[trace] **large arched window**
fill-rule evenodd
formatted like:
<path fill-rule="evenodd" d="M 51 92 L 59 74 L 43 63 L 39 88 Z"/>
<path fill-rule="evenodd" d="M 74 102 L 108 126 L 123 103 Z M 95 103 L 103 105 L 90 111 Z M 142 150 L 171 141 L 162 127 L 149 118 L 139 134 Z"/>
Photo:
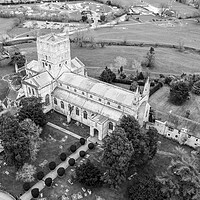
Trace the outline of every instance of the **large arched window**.
<path fill-rule="evenodd" d="M 45 105 L 49 105 L 50 104 L 50 100 L 49 95 L 48 93 L 45 97 Z"/>
<path fill-rule="evenodd" d="M 85 110 L 83 113 L 83 116 L 86 120 L 87 118 L 87 112 Z"/>
<path fill-rule="evenodd" d="M 76 115 L 79 115 L 79 109 L 80 108 L 76 107 Z"/>
<path fill-rule="evenodd" d="M 62 101 L 59 103 L 61 104 L 61 108 L 64 109 L 64 102 Z"/>
<path fill-rule="evenodd" d="M 109 122 L 109 129 L 112 130 L 113 130 L 113 123 L 111 122 Z"/>
<path fill-rule="evenodd" d="M 57 105 L 57 100 L 58 99 L 54 98 L 54 104 Z"/>

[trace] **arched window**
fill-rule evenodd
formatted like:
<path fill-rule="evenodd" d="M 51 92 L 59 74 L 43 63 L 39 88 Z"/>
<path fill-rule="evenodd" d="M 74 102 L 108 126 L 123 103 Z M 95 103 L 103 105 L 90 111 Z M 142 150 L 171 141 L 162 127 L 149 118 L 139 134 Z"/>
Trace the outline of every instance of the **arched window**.
<path fill-rule="evenodd" d="M 32 89 L 32 94 L 35 95 L 34 89 Z"/>
<path fill-rule="evenodd" d="M 109 122 L 109 129 L 112 130 L 113 130 L 113 123 L 111 122 Z"/>
<path fill-rule="evenodd" d="M 83 116 L 86 120 L 87 118 L 87 112 L 85 110 L 83 113 Z"/>
<path fill-rule="evenodd" d="M 58 105 L 57 104 L 57 100 L 58 99 L 54 98 L 54 104 Z"/>
<path fill-rule="evenodd" d="M 79 115 L 79 108 L 76 107 L 76 115 L 80 116 Z"/>
<path fill-rule="evenodd" d="M 45 105 L 49 105 L 50 103 L 49 95 L 48 93 L 45 97 Z M 55 102 L 55 97 L 54 99 L 54 104 Z"/>
<path fill-rule="evenodd" d="M 31 94 L 31 90 L 29 86 L 28 88 L 29 94 Z"/>
<path fill-rule="evenodd" d="M 64 109 L 64 102 L 62 101 L 59 103 L 61 104 L 61 108 Z"/>

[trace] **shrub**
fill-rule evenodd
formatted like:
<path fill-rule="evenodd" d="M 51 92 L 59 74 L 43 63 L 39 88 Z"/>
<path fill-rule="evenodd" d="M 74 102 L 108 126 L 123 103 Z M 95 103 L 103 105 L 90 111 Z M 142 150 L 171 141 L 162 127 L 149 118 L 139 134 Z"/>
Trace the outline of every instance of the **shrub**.
<path fill-rule="evenodd" d="M 75 145 L 71 145 L 70 148 L 70 150 L 73 154 L 75 152 L 77 148 L 76 147 Z"/>
<path fill-rule="evenodd" d="M 68 162 L 70 166 L 73 166 L 75 163 L 75 159 L 71 158 L 70 158 Z"/>
<path fill-rule="evenodd" d="M 81 145 L 84 145 L 86 140 L 84 138 L 80 138 L 80 140 L 79 140 Z"/>
<path fill-rule="evenodd" d="M 60 159 L 61 161 L 65 161 L 67 157 L 66 153 L 61 153 L 60 155 Z"/>
<path fill-rule="evenodd" d="M 35 188 L 31 190 L 32 197 L 34 198 L 38 198 L 39 194 L 39 189 L 37 188 Z"/>
<path fill-rule="evenodd" d="M 27 182 L 23 184 L 23 189 L 26 191 L 28 191 L 31 187 L 29 182 Z"/>
<path fill-rule="evenodd" d="M 56 167 L 56 163 L 53 161 L 49 163 L 49 168 L 50 170 L 54 170 Z"/>
<path fill-rule="evenodd" d="M 37 178 L 38 180 L 42 180 L 44 177 L 44 172 L 43 171 L 39 171 L 37 174 Z"/>
<path fill-rule="evenodd" d="M 116 74 L 115 73 L 110 70 L 112 69 L 108 69 L 107 65 L 104 70 L 101 74 L 100 76 L 100 80 L 106 82 L 110 83 L 114 82 L 116 78 Z"/>
<path fill-rule="evenodd" d="M 150 93 L 149 96 L 151 96 L 153 94 L 163 86 L 163 85 L 160 81 L 159 83 L 154 86 L 154 87 L 150 89 Z"/>
<path fill-rule="evenodd" d="M 93 143 L 89 143 L 88 146 L 89 149 L 94 149 L 94 147 L 95 147 Z"/>
<path fill-rule="evenodd" d="M 84 157 L 86 154 L 86 152 L 84 151 L 80 151 L 79 153 L 80 157 Z"/>
<path fill-rule="evenodd" d="M 65 169 L 62 167 L 60 167 L 57 171 L 58 176 L 63 176 L 65 173 Z"/>
<path fill-rule="evenodd" d="M 52 178 L 49 177 L 45 179 L 45 184 L 48 188 L 49 187 L 52 185 Z"/>
<path fill-rule="evenodd" d="M 18 171 L 17 170 L 16 176 L 16 180 L 19 180 L 25 182 L 30 182 L 34 181 L 35 178 L 33 176 L 36 172 L 36 167 L 30 164 L 26 163 L 25 163 L 23 167 Z"/>

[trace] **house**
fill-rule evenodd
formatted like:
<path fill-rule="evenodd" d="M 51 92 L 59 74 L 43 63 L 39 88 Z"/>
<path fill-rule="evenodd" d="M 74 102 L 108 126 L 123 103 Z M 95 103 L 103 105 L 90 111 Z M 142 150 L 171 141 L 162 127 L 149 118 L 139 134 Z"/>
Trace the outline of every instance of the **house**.
<path fill-rule="evenodd" d="M 22 83 L 23 90 L 26 97 L 34 96 L 41 97 L 45 103 L 45 112 L 52 110 L 52 109 L 66 116 L 68 122 L 72 119 L 76 120 L 90 127 L 90 136 L 96 136 L 100 141 L 113 130 L 123 115 L 132 115 L 137 119 L 142 126 L 148 119 L 150 106 L 148 102 L 150 86 L 148 78 L 142 93 L 140 93 L 138 89 L 134 92 L 109 84 L 87 76 L 87 72 L 83 63 L 76 57 L 71 60 L 70 49 L 69 33 L 61 33 L 59 34 L 51 33 L 37 38 L 37 48 L 38 60 L 29 62 L 25 67 L 27 76 Z"/>

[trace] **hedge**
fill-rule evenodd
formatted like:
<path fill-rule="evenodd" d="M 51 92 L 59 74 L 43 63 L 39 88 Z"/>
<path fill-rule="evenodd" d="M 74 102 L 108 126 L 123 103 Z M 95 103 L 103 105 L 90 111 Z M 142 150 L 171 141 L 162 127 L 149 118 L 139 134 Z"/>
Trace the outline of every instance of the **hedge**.
<path fill-rule="evenodd" d="M 149 96 L 151 96 L 153 94 L 162 87 L 163 87 L 163 83 L 159 82 L 158 81 L 158 85 L 157 83 L 152 89 L 151 87 Z"/>

